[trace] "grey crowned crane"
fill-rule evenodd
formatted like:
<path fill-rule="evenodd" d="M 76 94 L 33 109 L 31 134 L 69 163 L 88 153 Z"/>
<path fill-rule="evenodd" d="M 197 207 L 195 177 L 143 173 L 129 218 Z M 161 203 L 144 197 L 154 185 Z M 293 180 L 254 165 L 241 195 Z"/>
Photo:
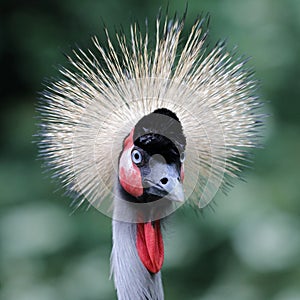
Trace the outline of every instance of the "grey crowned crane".
<path fill-rule="evenodd" d="M 62 78 L 50 84 L 43 93 L 38 110 L 40 115 L 39 146 L 41 156 L 45 159 L 47 167 L 53 170 L 54 176 L 62 182 L 67 191 L 75 195 L 76 205 L 80 206 L 85 201 L 113 219 L 113 247 L 111 257 L 111 268 L 119 300 L 153 299 L 160 300 L 164 298 L 160 271 L 164 260 L 164 247 L 162 231 L 166 218 L 186 201 L 200 209 L 209 204 L 219 188 L 226 188 L 231 179 L 238 178 L 241 170 L 247 160 L 249 149 L 257 147 L 262 116 L 258 111 L 259 103 L 255 95 L 256 83 L 251 72 L 247 71 L 244 60 L 228 52 L 223 43 L 219 43 L 210 51 L 204 48 L 206 37 L 205 20 L 197 20 L 186 39 L 182 39 L 184 19 L 162 20 L 159 16 L 156 21 L 156 34 L 153 38 L 154 46 L 151 51 L 149 33 L 141 33 L 137 24 L 130 26 L 130 41 L 122 34 L 116 34 L 117 48 L 113 44 L 107 31 L 107 46 L 103 47 L 95 37 L 93 41 L 96 51 L 77 49 L 69 59 L 71 67 L 61 69 Z"/>

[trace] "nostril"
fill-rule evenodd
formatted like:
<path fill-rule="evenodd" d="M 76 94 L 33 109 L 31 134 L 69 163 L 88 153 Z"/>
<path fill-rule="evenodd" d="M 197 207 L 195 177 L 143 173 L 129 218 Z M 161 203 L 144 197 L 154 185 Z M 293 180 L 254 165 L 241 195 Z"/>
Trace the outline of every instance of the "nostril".
<path fill-rule="evenodd" d="M 161 179 L 160 182 L 164 185 L 168 183 L 168 179 L 165 177 Z"/>

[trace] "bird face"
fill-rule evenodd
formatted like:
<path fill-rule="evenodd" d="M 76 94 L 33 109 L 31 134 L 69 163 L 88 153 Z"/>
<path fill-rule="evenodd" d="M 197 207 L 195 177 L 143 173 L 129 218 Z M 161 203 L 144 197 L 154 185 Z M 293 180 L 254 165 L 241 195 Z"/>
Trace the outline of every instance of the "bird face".
<path fill-rule="evenodd" d="M 124 141 L 122 150 L 119 161 L 119 181 L 122 188 L 132 197 L 133 201 L 145 203 L 154 201 L 164 197 L 169 200 L 184 202 L 184 194 L 182 184 L 184 177 L 184 171 L 183 167 L 185 143 L 185 138 L 183 134 L 181 125 L 176 115 L 170 111 L 165 109 L 160 109 L 142 118 L 132 130 L 129 135 Z"/>

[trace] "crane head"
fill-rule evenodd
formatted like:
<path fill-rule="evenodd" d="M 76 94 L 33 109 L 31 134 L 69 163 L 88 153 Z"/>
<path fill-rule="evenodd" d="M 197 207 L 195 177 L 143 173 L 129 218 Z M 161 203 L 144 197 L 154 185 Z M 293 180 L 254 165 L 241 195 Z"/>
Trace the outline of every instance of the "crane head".
<path fill-rule="evenodd" d="M 184 178 L 184 167 L 183 163 L 185 154 L 184 153 L 186 141 L 180 121 L 174 113 L 166 109 L 158 109 L 140 119 L 136 125 L 125 139 L 123 144 L 123 148 L 119 160 L 119 182 L 122 188 L 137 202 L 145 203 L 154 201 L 164 197 L 172 201 L 184 202 L 184 195 L 182 183 Z"/>

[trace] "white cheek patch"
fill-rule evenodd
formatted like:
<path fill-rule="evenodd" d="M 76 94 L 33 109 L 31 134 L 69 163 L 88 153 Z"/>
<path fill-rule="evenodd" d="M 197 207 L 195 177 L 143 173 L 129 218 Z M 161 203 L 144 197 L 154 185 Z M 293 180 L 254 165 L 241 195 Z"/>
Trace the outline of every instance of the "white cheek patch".
<path fill-rule="evenodd" d="M 121 167 L 122 169 L 123 167 L 126 172 L 127 173 L 134 169 L 133 167 L 133 163 L 131 158 L 131 154 L 133 147 L 133 146 L 125 150 L 122 154 L 120 158 L 119 165 L 119 176 L 120 174 Z"/>
<path fill-rule="evenodd" d="M 142 195 L 143 193 L 143 189 L 141 175 L 139 168 L 133 163 L 131 158 L 131 154 L 133 147 L 133 146 L 123 151 L 121 158 L 120 156 L 119 167 L 119 178 L 121 186 L 130 194 L 133 196 L 137 197 Z"/>

